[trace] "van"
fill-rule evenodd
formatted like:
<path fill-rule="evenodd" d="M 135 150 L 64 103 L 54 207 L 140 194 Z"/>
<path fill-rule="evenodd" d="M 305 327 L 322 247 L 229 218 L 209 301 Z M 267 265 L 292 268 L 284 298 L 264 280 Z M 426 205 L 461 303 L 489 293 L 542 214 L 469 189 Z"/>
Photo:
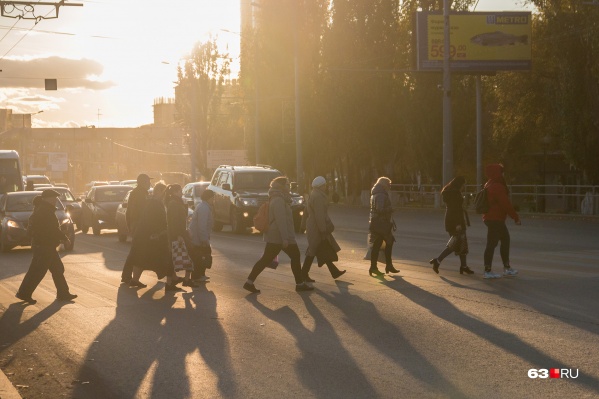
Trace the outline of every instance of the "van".
<path fill-rule="evenodd" d="M 10 192 L 23 191 L 23 179 L 21 173 L 19 153 L 13 150 L 0 150 L 0 195 Z"/>

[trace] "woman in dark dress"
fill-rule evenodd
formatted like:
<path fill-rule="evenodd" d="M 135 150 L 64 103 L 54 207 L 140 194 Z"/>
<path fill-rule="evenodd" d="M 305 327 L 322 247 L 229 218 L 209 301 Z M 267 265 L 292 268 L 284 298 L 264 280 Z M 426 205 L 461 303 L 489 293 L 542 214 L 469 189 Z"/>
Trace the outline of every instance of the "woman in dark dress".
<path fill-rule="evenodd" d="M 167 233 L 169 245 L 172 254 L 174 244 L 181 242 L 185 244 L 189 256 L 191 256 L 192 243 L 187 228 L 188 207 L 184 202 L 182 196 L 182 187 L 178 184 L 171 184 L 167 186 L 164 201 L 166 206 L 167 226 Z M 191 281 L 191 276 L 193 269 L 193 265 L 190 258 L 190 263 L 182 268 L 185 272 L 185 276 L 183 286 L 190 287 L 197 287 L 199 286 Z M 177 272 L 177 265 L 175 266 Z"/>
<path fill-rule="evenodd" d="M 176 277 L 173 266 L 167 234 L 167 220 L 165 207 L 163 202 L 163 198 L 166 188 L 165 184 L 157 183 L 154 187 L 152 197 L 148 199 L 144 208 L 141 219 L 135 232 L 133 237 L 130 257 L 134 265 L 133 272 L 133 277 L 129 285 L 134 287 L 145 288 L 147 285 L 140 282 L 139 279 L 144 270 L 151 270 L 155 272 L 158 279 L 167 278 L 166 291 L 178 291 L 183 290 L 176 286 L 174 281 Z"/>
<path fill-rule="evenodd" d="M 433 258 L 428 262 L 433 266 L 433 270 L 438 274 L 440 265 L 444 258 L 453 252 L 460 257 L 460 274 L 473 274 L 474 272 L 467 266 L 466 259 L 468 248 L 466 234 L 466 226 L 470 226 L 468 216 L 463 206 L 464 202 L 462 191 L 465 185 L 465 177 L 459 176 L 449 182 L 441 191 L 442 199 L 446 205 L 445 224 L 445 229 L 451 237 L 447 246 L 437 258 Z"/>

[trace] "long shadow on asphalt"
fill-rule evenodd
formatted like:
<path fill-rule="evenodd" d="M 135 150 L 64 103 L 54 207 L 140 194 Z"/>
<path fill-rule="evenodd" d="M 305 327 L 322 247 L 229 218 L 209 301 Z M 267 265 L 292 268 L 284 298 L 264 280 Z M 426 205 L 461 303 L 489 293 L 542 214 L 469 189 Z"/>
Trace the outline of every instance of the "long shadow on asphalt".
<path fill-rule="evenodd" d="M 307 387 L 315 398 L 350 398 L 354 397 L 369 398 L 374 398 L 378 396 L 376 391 L 362 372 L 352 357 L 345 349 L 331 324 L 312 302 L 309 296 L 301 296 L 310 314 L 314 317 L 315 327 L 314 332 L 305 327 L 297 314 L 287 306 L 273 310 L 260 303 L 256 295 L 249 295 L 245 298 L 265 316 L 284 327 L 295 339 L 302 356 L 295 366 L 296 372 L 303 385 Z"/>
<path fill-rule="evenodd" d="M 441 279 L 454 287 L 499 296 L 507 301 L 516 302 L 533 309 L 537 312 L 554 318 L 578 328 L 597 334 L 599 330 L 599 319 L 597 315 L 597 303 L 599 303 L 598 278 L 572 278 L 556 280 L 525 280 L 517 278 L 513 279 L 501 279 L 505 281 L 485 281 L 488 285 L 494 287 L 491 291 L 487 289 L 483 290 L 473 287 L 464 285 L 441 276 Z"/>
<path fill-rule="evenodd" d="M 216 318 L 216 296 L 204 287 L 183 294 L 185 308 L 172 308 L 177 299 L 176 294 L 154 295 L 164 289 L 164 284 L 159 282 L 137 299 L 136 290 L 123 285 L 118 289 L 116 313 L 115 317 L 95 339 L 89 348 L 77 379 L 90 383 L 75 386 L 73 397 L 82 398 L 130 398 L 135 397 L 181 399 L 202 396 L 197 392 L 192 392 L 186 361 L 188 355 L 198 350 L 205 361 L 219 379 L 217 397 L 236 397 L 237 388 L 230 360 L 230 350 L 224 330 Z M 148 391 L 140 391 L 140 387 L 151 378 Z"/>
<path fill-rule="evenodd" d="M 443 376 L 432 363 L 417 350 L 395 325 L 386 320 L 381 316 L 372 302 L 367 301 L 356 295 L 352 295 L 347 288 L 349 284 L 341 281 L 335 281 L 340 291 L 329 294 L 320 291 L 316 292 L 330 303 L 338 308 L 345 314 L 347 323 L 351 327 L 358 333 L 372 346 L 385 356 L 408 372 L 414 377 L 442 396 L 467 398 L 467 395 Z"/>
<path fill-rule="evenodd" d="M 560 365 L 560 361 L 545 354 L 524 342 L 516 335 L 497 328 L 465 314 L 448 301 L 402 279 L 397 279 L 386 284 L 416 304 L 428 310 L 438 317 L 456 326 L 471 332 L 508 353 L 521 358 L 532 364 L 543 365 Z M 586 386 L 599 394 L 599 380 L 581 372 L 575 382 Z"/>

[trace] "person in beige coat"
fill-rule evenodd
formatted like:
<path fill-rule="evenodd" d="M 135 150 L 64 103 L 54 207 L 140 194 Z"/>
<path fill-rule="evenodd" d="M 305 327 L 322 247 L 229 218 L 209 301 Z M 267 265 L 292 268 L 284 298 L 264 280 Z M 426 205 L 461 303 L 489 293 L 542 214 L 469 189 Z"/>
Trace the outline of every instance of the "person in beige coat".
<path fill-rule="evenodd" d="M 308 215 L 306 223 L 306 232 L 308 243 L 306 254 L 302 269 L 303 278 L 307 283 L 316 281 L 310 278 L 309 273 L 311 266 L 315 257 L 317 258 L 319 267 L 326 264 L 334 280 L 342 275 L 347 271 L 340 271 L 333 262 L 338 259 L 336 253 L 340 251 L 340 247 L 334 238 L 332 234 L 334 226 L 328 214 L 328 198 L 326 192 L 326 178 L 319 176 L 313 180 L 312 185 L 313 189 L 311 193 L 308 201 L 306 210 Z"/>
<path fill-rule="evenodd" d="M 301 271 L 300 252 L 296 241 L 293 217 L 291 207 L 290 183 L 287 178 L 282 176 L 274 179 L 270 184 L 269 197 L 269 228 L 264 234 L 264 240 L 266 244 L 264 252 L 261 258 L 257 261 L 249 275 L 247 280 L 243 288 L 253 293 L 261 292 L 255 287 L 254 282 L 258 276 L 272 261 L 281 251 L 285 252 L 291 259 L 291 267 L 296 283 L 296 291 L 309 291 L 314 289 L 305 283 Z"/>

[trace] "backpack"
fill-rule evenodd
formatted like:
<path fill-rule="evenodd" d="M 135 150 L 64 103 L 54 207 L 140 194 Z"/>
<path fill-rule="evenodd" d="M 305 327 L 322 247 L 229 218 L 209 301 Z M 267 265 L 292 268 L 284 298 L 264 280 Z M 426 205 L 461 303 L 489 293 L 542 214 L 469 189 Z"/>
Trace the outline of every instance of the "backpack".
<path fill-rule="evenodd" d="M 254 227 L 262 233 L 267 233 L 269 226 L 269 200 L 267 202 L 261 205 L 258 210 L 256 214 L 253 218 Z"/>
<path fill-rule="evenodd" d="M 483 188 L 478 192 L 477 193 L 474 200 L 474 204 L 475 210 L 477 214 L 484 214 L 488 212 L 489 210 L 489 205 L 487 189 Z"/>

